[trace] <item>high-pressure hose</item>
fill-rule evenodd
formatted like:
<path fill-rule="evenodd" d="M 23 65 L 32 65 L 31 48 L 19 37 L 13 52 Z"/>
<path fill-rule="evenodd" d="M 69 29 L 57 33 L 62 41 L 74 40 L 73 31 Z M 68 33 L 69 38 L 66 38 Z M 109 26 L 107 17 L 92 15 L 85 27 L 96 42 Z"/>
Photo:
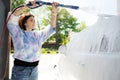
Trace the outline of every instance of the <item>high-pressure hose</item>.
<path fill-rule="evenodd" d="M 32 6 L 31 2 L 27 3 L 29 4 L 19 6 L 12 11 L 12 12 L 8 17 L 6 21 L 3 29 L 2 36 L 0 40 L 0 48 L 2 46 L 2 42 L 4 38 L 4 37 L 7 27 L 8 22 L 11 16 L 15 11 L 17 9 L 24 6 L 28 6 L 30 9 L 34 9 L 39 7 L 43 5 L 52 5 L 52 3 L 51 2 L 37 1 L 36 2 L 37 5 L 36 6 Z M 58 4 L 58 8 L 59 6 L 62 7 L 74 9 L 79 9 L 79 6 L 67 5 L 62 4 Z M 8 59 L 8 55 L 6 59 L 6 64 L 5 71 L 3 76 L 3 80 L 5 80 L 5 78 L 7 73 L 8 65 L 8 61 L 7 63 Z M 8 52 L 9 50 L 9 47 L 8 45 L 7 54 L 10 53 Z M 9 45 L 9 43 L 7 44 Z"/>

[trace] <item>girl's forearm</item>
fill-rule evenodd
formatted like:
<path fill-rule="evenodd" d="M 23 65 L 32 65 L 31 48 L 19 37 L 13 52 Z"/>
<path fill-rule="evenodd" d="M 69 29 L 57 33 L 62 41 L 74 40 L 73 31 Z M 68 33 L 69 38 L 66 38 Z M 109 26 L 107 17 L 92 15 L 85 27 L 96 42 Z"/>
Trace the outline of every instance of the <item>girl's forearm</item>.
<path fill-rule="evenodd" d="M 22 11 L 28 10 L 26 9 L 30 9 L 26 6 L 22 7 L 21 7 L 17 9 L 16 10 L 13 14 L 16 16 L 18 16 L 22 13 L 24 12 Z"/>
<path fill-rule="evenodd" d="M 52 13 L 51 25 L 54 29 L 56 27 L 57 19 L 57 13 Z"/>
<path fill-rule="evenodd" d="M 57 2 L 53 2 L 52 7 L 52 16 L 51 21 L 51 25 L 54 29 L 56 27 L 57 15 L 57 7 L 58 3 Z"/>

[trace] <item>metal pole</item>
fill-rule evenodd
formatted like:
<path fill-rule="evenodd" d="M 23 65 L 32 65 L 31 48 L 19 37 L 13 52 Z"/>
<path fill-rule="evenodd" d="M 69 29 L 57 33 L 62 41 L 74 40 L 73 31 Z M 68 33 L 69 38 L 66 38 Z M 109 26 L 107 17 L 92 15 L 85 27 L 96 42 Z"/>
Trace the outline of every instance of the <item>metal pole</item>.
<path fill-rule="evenodd" d="M 4 75 L 5 77 L 5 80 L 9 80 L 9 71 L 8 68 L 9 68 L 7 65 L 7 70 L 6 69 L 6 62 L 8 65 L 8 61 L 6 61 L 9 56 L 7 56 L 8 54 L 8 33 L 9 33 L 7 29 L 6 32 L 5 32 L 3 40 L 1 41 L 0 50 L 0 80 L 3 80 Z M 8 12 L 10 9 L 10 0 L 0 0 L 0 40 L 2 37 L 3 29 L 5 28 L 3 28 L 7 17 Z M 3 74 L 5 74 L 5 71 L 7 71 L 6 74 L 6 76 Z"/>
<path fill-rule="evenodd" d="M 59 29 L 58 22 L 57 23 L 58 20 L 57 20 L 56 23 L 56 35 L 55 33 L 56 37 L 56 48 L 58 48 L 59 44 L 59 40 L 58 33 Z M 59 12 L 57 15 L 57 18 L 58 19 L 58 18 Z"/>

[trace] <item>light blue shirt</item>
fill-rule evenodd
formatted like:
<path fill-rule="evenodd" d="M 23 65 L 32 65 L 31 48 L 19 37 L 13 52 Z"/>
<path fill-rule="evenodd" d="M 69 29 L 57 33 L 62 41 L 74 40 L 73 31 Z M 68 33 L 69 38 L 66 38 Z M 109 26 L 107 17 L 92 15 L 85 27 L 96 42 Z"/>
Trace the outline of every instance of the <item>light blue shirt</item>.
<path fill-rule="evenodd" d="M 32 30 L 34 31 L 28 32 L 23 30 L 19 27 L 18 22 L 19 16 L 16 16 L 12 15 L 8 23 L 8 29 L 12 37 L 13 42 L 14 46 L 14 53 L 13 57 L 23 61 L 29 62 L 33 62 L 41 60 L 40 59 L 42 44 L 55 32 L 55 29 L 51 28 L 53 27 L 48 26 L 46 29 L 38 31 Z"/>

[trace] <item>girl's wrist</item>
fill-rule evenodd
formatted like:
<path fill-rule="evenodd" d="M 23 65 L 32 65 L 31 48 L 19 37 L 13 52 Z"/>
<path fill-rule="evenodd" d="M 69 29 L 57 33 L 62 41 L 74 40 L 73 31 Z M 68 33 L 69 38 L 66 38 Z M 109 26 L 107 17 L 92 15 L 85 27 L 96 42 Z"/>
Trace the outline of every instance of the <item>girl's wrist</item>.
<path fill-rule="evenodd" d="M 52 13 L 57 13 L 57 11 L 52 11 Z"/>
<path fill-rule="evenodd" d="M 53 15 L 57 15 L 57 12 L 53 13 L 51 14 Z"/>

